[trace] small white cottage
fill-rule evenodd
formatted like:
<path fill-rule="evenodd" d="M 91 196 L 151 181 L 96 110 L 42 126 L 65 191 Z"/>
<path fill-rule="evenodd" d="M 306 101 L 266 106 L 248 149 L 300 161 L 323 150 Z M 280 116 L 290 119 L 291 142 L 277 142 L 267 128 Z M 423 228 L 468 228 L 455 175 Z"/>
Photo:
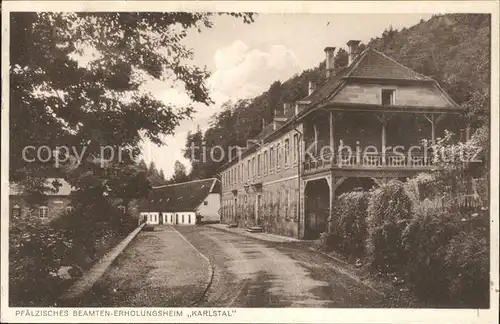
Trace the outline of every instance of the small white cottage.
<path fill-rule="evenodd" d="M 196 216 L 199 215 L 202 222 L 220 222 L 220 181 L 215 178 L 211 178 L 175 184 L 153 187 L 148 197 L 141 200 L 139 208 L 141 220 L 149 224 L 177 224 L 192 225 L 196 224 Z"/>

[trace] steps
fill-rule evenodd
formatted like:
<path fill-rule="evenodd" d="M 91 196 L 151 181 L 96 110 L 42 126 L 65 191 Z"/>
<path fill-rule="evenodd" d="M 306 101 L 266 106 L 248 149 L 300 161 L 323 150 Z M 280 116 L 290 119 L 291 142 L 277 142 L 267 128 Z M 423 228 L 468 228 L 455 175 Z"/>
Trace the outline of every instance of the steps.
<path fill-rule="evenodd" d="M 263 232 L 263 228 L 260 226 L 254 226 L 247 228 L 246 231 L 254 233 L 258 233 Z"/>

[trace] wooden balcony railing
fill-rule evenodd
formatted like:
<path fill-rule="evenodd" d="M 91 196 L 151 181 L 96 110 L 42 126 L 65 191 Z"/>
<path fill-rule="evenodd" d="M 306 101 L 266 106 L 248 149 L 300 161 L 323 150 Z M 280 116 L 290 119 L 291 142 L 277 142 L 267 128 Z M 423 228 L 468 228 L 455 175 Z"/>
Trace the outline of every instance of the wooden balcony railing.
<path fill-rule="evenodd" d="M 436 166 L 433 160 L 432 154 L 425 155 L 423 154 L 392 154 L 386 153 L 385 155 L 381 154 L 365 154 L 359 156 L 355 154 L 349 155 L 336 155 L 326 154 L 322 157 L 306 159 L 304 163 L 304 172 L 309 172 L 323 169 L 334 168 L 364 168 L 368 169 L 381 168 L 432 168 Z"/>

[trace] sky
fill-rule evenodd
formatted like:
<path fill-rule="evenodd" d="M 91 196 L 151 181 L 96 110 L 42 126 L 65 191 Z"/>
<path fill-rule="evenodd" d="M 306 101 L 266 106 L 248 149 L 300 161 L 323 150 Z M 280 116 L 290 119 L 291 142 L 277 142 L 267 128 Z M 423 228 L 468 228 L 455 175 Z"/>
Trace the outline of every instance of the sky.
<path fill-rule="evenodd" d="M 165 145 L 159 146 L 145 141 L 143 145 L 143 157 L 148 164 L 153 160 L 157 168 L 162 169 L 167 178 L 173 174 L 173 167 L 176 160 L 180 161 L 190 169 L 189 161 L 183 157 L 183 150 L 188 132 L 197 130 L 198 125 L 203 131 L 208 128 L 211 116 L 220 111 L 222 103 L 231 100 L 245 99 L 255 97 L 268 90 L 269 86 L 276 80 L 284 81 L 303 70 L 315 67 L 324 59 L 324 48 L 328 46 L 345 49 L 348 40 L 355 39 L 366 43 L 373 37 L 380 36 L 385 29 L 391 26 L 396 29 L 413 26 L 422 19 L 427 20 L 432 14 L 413 14 L 258 14 L 253 24 L 244 24 L 242 20 L 227 16 L 218 16 L 213 19 L 214 25 L 211 29 L 203 29 L 200 34 L 195 30 L 190 31 L 183 43 L 194 51 L 195 55 L 192 63 L 199 66 L 206 66 L 212 73 L 207 83 L 214 104 L 209 106 L 194 104 L 196 111 L 192 119 L 182 121 L 173 136 L 164 137 Z M 165 83 L 156 81 L 145 85 L 158 99 L 170 104 L 184 105 L 191 102 L 181 88 L 174 88 Z"/>

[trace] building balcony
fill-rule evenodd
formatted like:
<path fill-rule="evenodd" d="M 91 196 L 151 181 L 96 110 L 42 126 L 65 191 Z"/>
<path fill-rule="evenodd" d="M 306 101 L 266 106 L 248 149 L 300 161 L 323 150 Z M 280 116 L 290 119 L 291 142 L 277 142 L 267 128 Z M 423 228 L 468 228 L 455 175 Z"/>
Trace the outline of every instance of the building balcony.
<path fill-rule="evenodd" d="M 399 154 L 388 153 L 384 154 L 370 154 L 358 155 L 354 154 L 348 155 L 339 155 L 325 154 L 321 157 L 306 159 L 303 165 L 303 170 L 304 174 L 317 172 L 330 169 L 353 169 L 376 170 L 384 169 L 385 170 L 396 170 L 407 169 L 418 171 L 429 171 L 439 168 L 435 162 L 432 154 L 415 153 L 411 154 L 408 152 Z"/>

